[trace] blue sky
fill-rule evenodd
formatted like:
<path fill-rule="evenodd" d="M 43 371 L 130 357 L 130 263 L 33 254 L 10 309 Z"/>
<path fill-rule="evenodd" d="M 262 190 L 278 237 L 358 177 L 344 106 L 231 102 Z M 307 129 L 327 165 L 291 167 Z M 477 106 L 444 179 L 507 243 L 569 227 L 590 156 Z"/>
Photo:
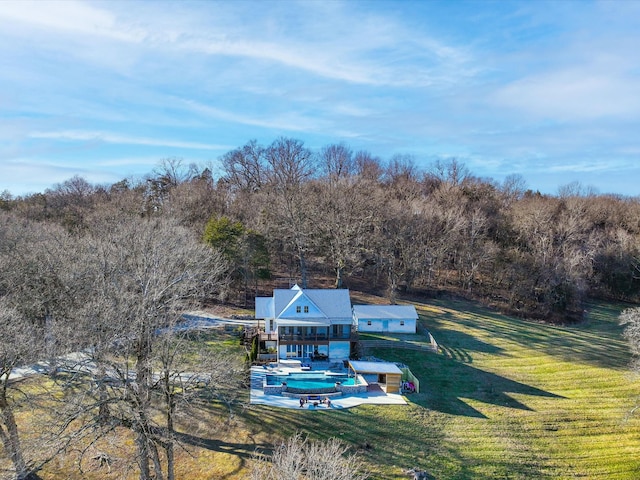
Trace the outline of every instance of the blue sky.
<path fill-rule="evenodd" d="M 77 174 L 94 183 L 110 183 L 151 172 L 162 158 L 179 157 L 188 163 L 216 165 L 220 155 L 253 139 L 267 145 L 281 135 L 301 140 L 312 150 L 341 141 L 355 150 L 366 150 L 386 161 L 396 154 L 411 155 L 419 166 L 427 168 L 437 160 L 456 158 L 476 175 L 502 181 L 508 174 L 521 174 L 530 189 L 555 194 L 560 186 L 578 182 L 601 193 L 640 195 L 640 1 L 392 1 L 294 1 L 102 2 L 0 1 L 0 188 L 16 195 L 42 191 Z"/>

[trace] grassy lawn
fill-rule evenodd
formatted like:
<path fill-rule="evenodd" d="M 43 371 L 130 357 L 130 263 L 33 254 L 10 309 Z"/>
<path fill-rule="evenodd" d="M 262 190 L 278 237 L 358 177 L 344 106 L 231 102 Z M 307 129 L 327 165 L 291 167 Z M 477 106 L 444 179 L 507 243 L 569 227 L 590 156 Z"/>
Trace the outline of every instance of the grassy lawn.
<path fill-rule="evenodd" d="M 253 451 L 267 448 L 300 430 L 318 440 L 337 436 L 361 454 L 370 469 L 372 479 L 404 479 L 403 471 L 414 466 L 427 470 L 434 479 L 640 479 L 640 414 L 631 415 L 640 391 L 640 383 L 628 373 L 629 352 L 616 319 L 621 307 L 591 304 L 585 322 L 575 326 L 553 326 L 506 317 L 468 302 L 431 301 L 427 304 L 416 304 L 422 321 L 441 346 L 438 353 L 386 348 L 371 351 L 377 357 L 405 363 L 420 380 L 421 393 L 408 395 L 409 406 L 363 406 L 341 411 L 286 410 L 263 406 L 238 407 L 231 416 L 222 405 L 211 404 L 199 413 L 180 420 L 186 449 L 178 454 L 178 478 L 245 479 Z M 76 473 L 72 456 L 49 465 L 42 473 L 42 478 L 137 478 L 136 472 L 119 470 L 116 463 L 111 474 L 89 463 L 83 476 Z M 127 452 L 117 452 L 111 444 L 96 447 L 111 452 L 115 458 Z M 248 392 L 243 389 L 241 401 L 248 402 Z M 132 447 L 130 437 L 124 449 Z M 225 340 L 233 349 L 234 340 Z"/>
<path fill-rule="evenodd" d="M 446 301 L 417 306 L 422 320 L 441 346 L 438 354 L 388 349 L 372 351 L 379 358 L 406 363 L 420 379 L 422 392 L 408 397 L 409 407 L 386 407 L 366 406 L 342 412 L 304 412 L 280 410 L 263 407 L 250 409 L 245 417 L 249 423 L 277 437 L 301 430 L 319 438 L 336 436 L 354 445 L 369 462 L 373 478 L 391 479 L 400 477 L 404 468 L 422 467 L 437 479 L 505 478 L 514 479 L 574 478 L 635 479 L 640 477 L 640 417 L 631 415 L 640 386 L 628 373 L 629 353 L 617 322 L 618 308 L 591 304 L 585 323 L 571 327 L 552 326 L 505 317 L 469 303 Z"/>

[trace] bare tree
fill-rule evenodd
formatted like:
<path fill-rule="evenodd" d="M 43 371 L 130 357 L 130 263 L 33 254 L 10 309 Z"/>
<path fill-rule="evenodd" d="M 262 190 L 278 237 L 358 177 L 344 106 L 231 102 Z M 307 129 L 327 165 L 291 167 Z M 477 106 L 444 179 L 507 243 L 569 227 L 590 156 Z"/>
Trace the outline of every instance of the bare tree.
<path fill-rule="evenodd" d="M 70 402 L 67 412 L 69 435 L 78 435 L 73 431 L 75 419 L 82 419 L 82 431 L 88 435 L 103 434 L 117 427 L 127 427 L 134 434 L 137 460 L 141 480 L 173 478 L 173 443 L 172 426 L 173 413 L 175 409 L 175 392 L 170 388 L 174 381 L 186 382 L 185 376 L 176 376 L 183 366 L 176 364 L 177 354 L 169 349 L 171 336 L 183 313 L 197 306 L 201 300 L 218 292 L 223 285 L 222 276 L 227 269 L 221 257 L 195 240 L 194 235 L 174 221 L 162 218 L 141 219 L 133 217 L 104 215 L 92 224 L 90 233 L 78 245 L 79 270 L 93 276 L 91 294 L 85 298 L 84 307 L 76 315 L 74 344 L 88 347 L 86 355 L 80 358 L 81 364 L 69 368 L 79 380 L 87 378 L 81 396 Z M 165 427 L 154 421 L 154 402 L 168 401 Z M 159 451 L 163 447 L 167 453 L 168 467 L 162 468 Z"/>
<path fill-rule="evenodd" d="M 10 458 L 15 472 L 15 478 L 19 480 L 37 478 L 35 472 L 43 465 L 36 458 L 28 459 L 21 441 L 14 409 L 14 401 L 9 391 L 16 386 L 13 382 L 20 379 L 11 379 L 12 372 L 16 367 L 25 366 L 36 359 L 36 355 L 41 346 L 39 341 L 42 337 L 33 324 L 27 320 L 14 309 L 10 307 L 4 299 L 0 299 L 0 363 L 0 439 L 6 452 Z"/>
<path fill-rule="evenodd" d="M 175 480 L 175 448 L 179 443 L 176 428 L 176 417 L 178 413 L 197 415 L 196 409 L 204 392 L 209 400 L 214 397 L 230 408 L 238 390 L 233 383 L 239 383 L 244 373 L 244 365 L 240 357 L 230 352 L 210 349 L 202 334 L 181 330 L 178 325 L 165 329 L 157 336 L 154 356 L 155 362 L 160 368 L 154 378 L 152 393 L 158 394 L 164 418 L 162 428 L 154 429 L 153 442 L 162 447 L 166 458 L 166 480 Z"/>
<path fill-rule="evenodd" d="M 198 171 L 197 166 L 193 163 L 186 166 L 183 159 L 178 157 L 169 157 L 160 160 L 157 167 L 154 171 L 156 181 L 160 182 L 165 188 L 173 188 L 180 184 L 188 181 L 192 179 L 196 176 Z"/>
<path fill-rule="evenodd" d="M 313 236 L 317 250 L 324 253 L 326 258 L 336 275 L 335 284 L 336 288 L 342 288 L 344 275 L 357 266 L 367 257 L 367 250 L 371 248 L 370 234 L 380 215 L 382 202 L 380 198 L 378 185 L 356 174 L 356 165 L 348 148 L 342 144 L 326 146 L 320 154 L 324 175 L 314 183 L 307 201 L 307 208 L 312 211 L 317 234 Z"/>
<path fill-rule="evenodd" d="M 354 159 L 356 169 L 355 173 L 360 177 L 370 182 L 376 183 L 379 182 L 384 172 L 380 159 L 371 155 L 368 151 L 359 151 L 355 154 Z"/>
<path fill-rule="evenodd" d="M 344 144 L 334 144 L 323 147 L 320 153 L 320 160 L 323 173 L 330 181 L 335 181 L 342 178 L 351 178 L 355 173 L 356 167 L 351 150 Z"/>
<path fill-rule="evenodd" d="M 205 168 L 202 172 L 187 181 L 181 183 L 171 189 L 168 199 L 165 203 L 164 208 L 166 215 L 179 219 L 180 223 L 195 232 L 201 232 L 208 219 L 215 215 L 220 216 L 228 209 L 228 205 L 232 202 L 232 197 L 229 193 L 226 184 L 215 182 L 209 169 Z"/>
<path fill-rule="evenodd" d="M 471 175 L 467 167 L 456 159 L 452 158 L 444 161 L 440 160 L 435 162 L 430 173 L 433 178 L 440 183 L 442 187 L 447 188 L 459 186 L 469 179 Z"/>
<path fill-rule="evenodd" d="M 252 140 L 244 146 L 226 153 L 221 160 L 225 175 L 225 180 L 231 184 L 234 189 L 245 191 L 254 192 L 260 190 L 266 182 L 266 174 L 267 170 L 266 157 L 266 149 L 262 146 L 258 144 L 256 140 Z"/>
<path fill-rule="evenodd" d="M 69 234 L 54 225 L 39 225 L 7 215 L 0 218 L 2 225 L 0 242 L 0 436 L 14 467 L 16 478 L 35 478 L 38 470 L 51 459 L 56 445 L 46 445 L 46 431 L 30 433 L 28 447 L 20 438 L 15 413 L 18 408 L 31 409 L 37 401 L 40 392 L 38 388 L 20 389 L 21 374 L 12 379 L 12 370 L 18 367 L 27 367 L 39 361 L 48 360 L 50 372 L 55 373 L 55 359 L 61 350 L 56 327 L 59 317 L 68 312 L 73 302 L 72 288 L 64 278 L 64 254 L 69 251 Z"/>
<path fill-rule="evenodd" d="M 298 433 L 279 445 L 275 447 L 273 454 L 269 457 L 262 455 L 258 455 L 251 471 L 251 479 L 256 480 L 365 480 L 369 475 L 364 472 L 363 463 L 355 454 L 349 454 L 349 447 L 335 438 L 330 439 L 325 442 L 313 441 Z"/>
<path fill-rule="evenodd" d="M 265 213 L 270 220 L 274 232 L 293 253 L 298 260 L 302 286 L 306 288 L 307 280 L 307 257 L 312 244 L 313 226 L 313 221 L 307 201 L 308 180 L 312 178 L 315 173 L 315 164 L 311 151 L 306 148 L 301 141 L 288 138 L 279 138 L 266 149 L 266 157 L 269 167 L 268 173 L 270 198 L 271 202 L 270 207 Z"/>
<path fill-rule="evenodd" d="M 485 214 L 480 208 L 476 207 L 472 211 L 468 213 L 468 219 L 466 227 L 464 231 L 464 240 L 461 249 L 459 273 L 463 281 L 464 287 L 471 293 L 475 281 L 482 265 L 490 261 L 495 256 L 486 238 L 486 230 L 489 220 Z"/>
<path fill-rule="evenodd" d="M 159 211 L 164 205 L 170 193 L 175 187 L 194 178 L 197 174 L 197 166 L 194 164 L 184 165 L 183 159 L 176 157 L 164 158 L 159 162 L 158 167 L 146 178 L 146 190 L 145 194 L 146 206 L 146 212 L 149 214 Z"/>
<path fill-rule="evenodd" d="M 506 176 L 500 188 L 505 198 L 506 204 L 508 205 L 522 197 L 526 189 L 526 182 L 523 176 L 519 174 L 511 174 Z"/>
<path fill-rule="evenodd" d="M 265 155 L 269 168 L 267 174 L 269 181 L 276 190 L 285 195 L 292 193 L 315 174 L 316 165 L 311 151 L 304 146 L 303 142 L 295 139 L 281 137 L 274 141 L 266 150 Z"/>
<path fill-rule="evenodd" d="M 9 211 L 12 207 L 14 202 L 14 198 L 11 193 L 7 190 L 6 189 L 1 192 L 0 193 L 0 210 Z"/>

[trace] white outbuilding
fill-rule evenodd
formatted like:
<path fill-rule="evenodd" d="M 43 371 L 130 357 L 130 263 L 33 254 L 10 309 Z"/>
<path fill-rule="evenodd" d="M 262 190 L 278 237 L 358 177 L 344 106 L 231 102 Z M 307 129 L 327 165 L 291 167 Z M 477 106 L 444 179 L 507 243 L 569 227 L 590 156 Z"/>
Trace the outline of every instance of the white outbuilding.
<path fill-rule="evenodd" d="M 361 332 L 378 332 L 401 333 L 416 333 L 416 324 L 418 317 L 415 307 L 412 305 L 354 305 L 353 312 L 354 321 L 357 326 L 357 330 Z"/>

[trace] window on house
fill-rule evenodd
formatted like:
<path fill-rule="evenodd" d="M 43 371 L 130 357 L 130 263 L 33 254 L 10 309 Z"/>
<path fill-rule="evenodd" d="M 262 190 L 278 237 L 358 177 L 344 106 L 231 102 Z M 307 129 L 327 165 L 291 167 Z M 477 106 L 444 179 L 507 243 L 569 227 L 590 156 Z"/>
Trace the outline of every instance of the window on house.
<path fill-rule="evenodd" d="M 404 326 L 405 324 L 404 320 L 401 320 L 400 323 L 401 326 Z"/>
<path fill-rule="evenodd" d="M 304 309 L 304 313 L 309 313 L 309 306 L 306 306 L 305 304 Z"/>
<path fill-rule="evenodd" d="M 301 313 L 301 306 L 296 306 L 296 313 Z"/>
<path fill-rule="evenodd" d="M 371 326 L 372 325 L 372 321 L 370 320 L 368 320 L 367 323 L 368 326 Z"/>

